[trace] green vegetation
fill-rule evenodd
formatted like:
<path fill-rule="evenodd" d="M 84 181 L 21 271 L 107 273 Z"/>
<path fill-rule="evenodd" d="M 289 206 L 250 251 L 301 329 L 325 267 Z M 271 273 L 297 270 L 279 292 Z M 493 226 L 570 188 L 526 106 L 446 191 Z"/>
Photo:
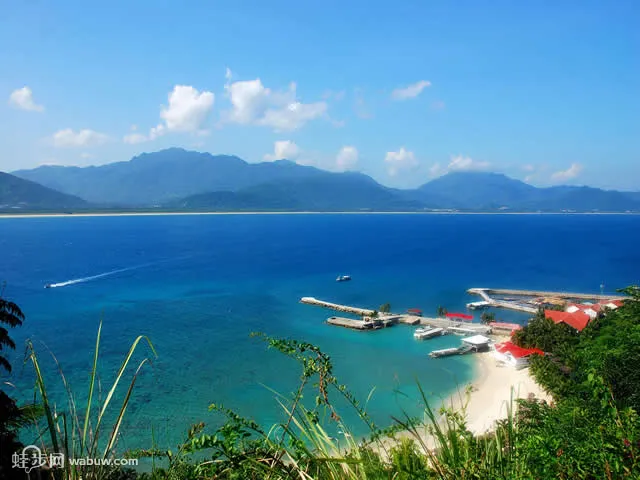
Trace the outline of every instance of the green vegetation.
<path fill-rule="evenodd" d="M 391 311 L 391 304 L 389 303 L 384 303 L 386 304 L 382 304 L 379 308 L 379 312 L 384 313 L 390 313 Z"/>
<path fill-rule="evenodd" d="M 481 322 L 485 324 L 488 324 L 495 321 L 496 317 L 495 313 L 493 312 L 486 312 L 486 311 L 481 314 Z"/>
<path fill-rule="evenodd" d="M 637 289 L 626 289 L 631 298 L 621 309 L 604 314 L 579 335 L 564 325 L 556 325 L 539 315 L 513 337 L 517 344 L 542 348 L 549 354 L 532 360 L 531 369 L 539 382 L 554 395 L 551 405 L 532 398 L 512 403 L 506 418 L 490 433 L 477 437 L 468 430 L 465 420 L 465 408 L 433 410 L 419 384 L 420 398 L 425 407 L 423 422 L 400 414 L 390 428 L 382 429 L 373 423 L 363 406 L 335 376 L 330 358 L 315 345 L 256 334 L 268 347 L 295 360 L 300 369 L 299 382 L 290 395 L 276 394 L 282 410 L 282 420 L 268 430 L 222 405 L 212 404 L 208 410 L 224 419 L 223 425 L 211 432 L 203 422 L 189 428 L 182 443 L 175 449 L 159 448 L 150 441 L 150 448 L 127 453 L 132 456 L 153 459 L 153 469 L 146 473 L 96 469 L 79 471 L 68 468 L 55 474 L 60 480 L 134 478 L 148 480 L 191 479 L 320 479 L 324 480 L 395 479 L 631 479 L 640 477 L 640 417 L 640 374 L 636 368 L 640 355 L 640 296 Z M 145 358 L 133 368 L 127 368 L 139 343 L 146 340 L 141 336 L 134 342 L 106 398 L 99 403 L 94 396 L 100 339 L 99 329 L 89 386 L 88 403 L 83 413 L 77 412 L 70 389 L 68 410 L 53 411 L 40 370 L 39 358 L 31 345 L 29 357 L 36 372 L 38 397 L 44 406 L 47 420 L 41 443 L 49 450 L 108 458 L 116 455 L 118 431 L 139 370 L 149 360 Z M 357 440 L 335 405 L 347 403 L 370 433 Z M 104 415 L 125 372 L 133 375 L 123 400 L 113 416 Z M 97 438 L 100 432 L 109 432 L 104 440 Z M 112 419 L 107 429 L 106 418 Z"/>
<path fill-rule="evenodd" d="M 446 308 L 442 306 L 438 306 L 436 310 L 436 313 L 437 317 L 445 317 L 448 312 Z"/>
<path fill-rule="evenodd" d="M 0 478 L 9 478 L 11 470 L 11 454 L 23 447 L 18 440 L 18 429 L 24 423 L 25 413 L 17 406 L 15 401 L 0 388 Z M 9 361 L 3 353 L 6 349 L 15 350 L 15 344 L 11 338 L 5 325 L 12 328 L 21 326 L 25 317 L 18 305 L 3 298 L 4 285 L 0 291 L 0 374 L 3 370 L 9 374 L 12 369 Z M 0 386 L 4 385 L 3 381 Z"/>

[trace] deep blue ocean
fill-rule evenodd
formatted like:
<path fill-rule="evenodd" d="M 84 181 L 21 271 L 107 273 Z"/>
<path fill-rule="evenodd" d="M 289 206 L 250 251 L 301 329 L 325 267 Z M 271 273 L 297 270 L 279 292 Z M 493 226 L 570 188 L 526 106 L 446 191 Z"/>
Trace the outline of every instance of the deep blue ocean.
<path fill-rule="evenodd" d="M 499 287 L 598 292 L 603 281 L 607 292 L 640 282 L 640 216 L 601 215 L 234 215 L 24 218 L 0 219 L 0 281 L 7 281 L 5 297 L 19 303 L 27 317 L 24 326 L 11 332 L 20 347 L 10 356 L 14 364 L 12 394 L 25 400 L 33 395 L 32 368 L 23 362 L 25 340 L 30 337 L 44 360 L 48 385 L 62 410 L 67 403 L 55 364 L 45 361 L 49 349 L 55 355 L 80 402 L 85 397 L 98 323 L 104 320 L 100 360 L 102 397 L 136 335 L 148 335 L 159 356 L 142 370 L 124 423 L 123 447 L 150 447 L 152 435 L 161 446 L 175 446 L 192 422 L 203 421 L 214 427 L 221 419 L 206 410 L 210 403 L 221 403 L 267 426 L 283 417 L 271 388 L 285 394 L 294 390 L 300 372 L 296 364 L 249 335 L 253 331 L 315 343 L 332 356 L 337 376 L 364 402 L 373 390 L 366 408 L 377 423 L 385 426 L 404 409 L 414 415 L 419 409 L 416 381 L 437 401 L 474 378 L 473 357 L 428 358 L 430 350 L 459 344 L 459 337 L 449 336 L 422 342 L 413 341 L 411 326 L 399 326 L 374 332 L 357 332 L 326 325 L 323 321 L 334 312 L 299 304 L 302 296 L 373 308 L 390 301 L 394 312 L 417 307 L 432 315 L 439 304 L 458 312 L 474 299 L 464 292 L 471 287 Z M 526 315 L 497 310 L 500 320 L 525 322 Z M 352 282 L 335 283 L 338 274 L 351 274 Z M 138 361 L 150 352 L 145 346 L 135 357 Z M 42 288 L 49 283 L 61 285 L 56 288 Z"/>

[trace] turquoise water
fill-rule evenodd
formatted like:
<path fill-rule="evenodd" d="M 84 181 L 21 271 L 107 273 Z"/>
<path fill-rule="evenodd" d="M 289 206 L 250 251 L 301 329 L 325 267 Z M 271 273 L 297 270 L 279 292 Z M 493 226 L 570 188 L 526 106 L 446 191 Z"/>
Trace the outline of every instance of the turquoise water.
<path fill-rule="evenodd" d="M 20 304 L 28 317 L 23 327 L 12 333 L 20 345 L 29 337 L 44 355 L 47 347 L 55 354 L 79 399 L 84 397 L 99 320 L 104 322 L 100 365 L 103 390 L 113 376 L 134 337 L 148 334 L 159 357 L 141 373 L 126 420 L 121 444 L 126 447 L 150 447 L 151 429 L 161 445 L 175 445 L 191 423 L 202 420 L 214 427 L 220 419 L 207 412 L 209 403 L 222 403 L 267 426 L 282 417 L 271 388 L 284 393 L 293 391 L 300 372 L 295 364 L 248 335 L 254 331 L 315 343 L 332 356 L 336 374 L 363 402 L 374 389 L 366 408 L 377 423 L 385 425 L 404 408 L 413 414 L 420 411 L 415 386 L 417 380 L 434 399 L 441 398 L 473 378 L 473 357 L 427 358 L 430 350 L 459 344 L 459 337 L 444 337 L 424 342 L 413 341 L 411 327 L 401 326 L 374 332 L 355 332 L 322 323 L 333 312 L 297 303 L 302 295 L 372 308 L 389 301 L 395 311 L 416 307 L 433 314 L 439 304 L 462 312 L 467 301 L 466 288 L 481 286 L 598 292 L 603 281 L 608 292 L 640 281 L 640 216 L 489 215 L 224 215 L 216 216 L 86 217 L 0 219 L 0 281 L 7 280 L 6 295 Z M 15 394 L 25 399 L 33 392 L 29 365 L 22 367 L 23 349 L 13 354 Z M 64 394 L 55 368 L 47 368 L 47 381 L 62 406 Z M 497 310 L 499 320 L 524 322 L 526 315 Z M 351 274 L 352 282 L 335 283 L 337 274 Z M 64 285 L 44 290 L 45 283 Z M 136 358 L 140 360 L 148 350 L 142 349 Z"/>

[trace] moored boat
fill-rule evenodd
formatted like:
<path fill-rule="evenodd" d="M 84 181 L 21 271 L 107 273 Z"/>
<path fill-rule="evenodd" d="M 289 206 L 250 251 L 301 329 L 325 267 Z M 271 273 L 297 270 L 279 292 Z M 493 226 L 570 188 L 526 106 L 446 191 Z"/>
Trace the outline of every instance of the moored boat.
<path fill-rule="evenodd" d="M 336 282 L 343 282 L 352 280 L 350 275 L 340 275 L 336 278 Z"/>

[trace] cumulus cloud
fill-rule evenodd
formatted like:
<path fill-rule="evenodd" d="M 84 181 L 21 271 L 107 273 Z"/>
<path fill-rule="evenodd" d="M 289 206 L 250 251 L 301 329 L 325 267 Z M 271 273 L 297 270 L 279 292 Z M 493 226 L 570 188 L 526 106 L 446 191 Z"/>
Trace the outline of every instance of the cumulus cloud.
<path fill-rule="evenodd" d="M 355 146 L 343 146 L 338 153 L 336 157 L 336 169 L 340 171 L 345 171 L 353 169 L 358 161 L 359 156 L 358 151 Z"/>
<path fill-rule="evenodd" d="M 132 126 L 131 132 L 123 137 L 123 142 L 130 144 L 136 144 L 154 140 L 160 136 L 173 132 L 191 133 L 197 135 L 208 135 L 205 124 L 213 108 L 215 99 L 214 93 L 207 91 L 200 92 L 192 86 L 182 85 L 176 85 L 168 95 L 168 106 L 161 106 L 160 117 L 162 121 L 156 126 L 151 128 L 147 135 L 138 132 L 137 126 Z"/>
<path fill-rule="evenodd" d="M 98 146 L 105 143 L 110 139 L 107 135 L 88 129 L 76 131 L 72 129 L 65 129 L 57 132 L 53 135 L 52 139 L 54 147 L 65 148 L 90 147 Z"/>
<path fill-rule="evenodd" d="M 16 108 L 28 111 L 40 112 L 44 111 L 44 106 L 35 103 L 32 91 L 29 87 L 25 86 L 21 88 L 14 90 L 10 95 L 9 100 L 9 104 Z"/>
<path fill-rule="evenodd" d="M 283 140 L 274 142 L 274 153 L 264 155 L 264 159 L 267 161 L 273 161 L 283 159 L 292 160 L 296 160 L 299 156 L 301 152 L 300 148 L 293 142 L 289 140 Z"/>
<path fill-rule="evenodd" d="M 168 106 L 161 109 L 160 118 L 165 121 L 164 125 L 168 131 L 185 132 L 197 132 L 203 129 L 203 125 L 214 105 L 215 96 L 212 92 L 206 91 L 200 92 L 192 86 L 180 85 L 176 85 L 168 97 Z"/>
<path fill-rule="evenodd" d="M 399 151 L 395 151 L 387 152 L 384 160 L 388 165 L 388 172 L 390 176 L 395 176 L 403 170 L 414 170 L 419 164 L 413 152 L 407 150 L 402 146 Z"/>
<path fill-rule="evenodd" d="M 272 128 L 277 131 L 291 131 L 300 128 L 310 121 L 325 115 L 327 110 L 327 102 L 301 103 L 296 98 L 296 84 L 292 82 L 286 91 L 274 91 L 264 86 L 259 78 L 253 80 L 232 82 L 227 84 L 225 88 L 232 105 L 231 111 L 227 112 L 226 120 L 234 123 L 259 125 Z M 231 79 L 231 73 L 228 71 L 227 80 Z"/>
<path fill-rule="evenodd" d="M 574 178 L 580 174 L 583 170 L 583 166 L 577 163 L 572 163 L 568 169 L 561 171 L 554 172 L 551 176 L 551 180 L 555 182 L 560 182 L 569 180 Z"/>
<path fill-rule="evenodd" d="M 431 85 L 430 81 L 421 80 L 405 87 L 400 87 L 393 90 L 391 94 L 391 98 L 395 100 L 404 100 L 417 97 L 423 90 Z"/>

